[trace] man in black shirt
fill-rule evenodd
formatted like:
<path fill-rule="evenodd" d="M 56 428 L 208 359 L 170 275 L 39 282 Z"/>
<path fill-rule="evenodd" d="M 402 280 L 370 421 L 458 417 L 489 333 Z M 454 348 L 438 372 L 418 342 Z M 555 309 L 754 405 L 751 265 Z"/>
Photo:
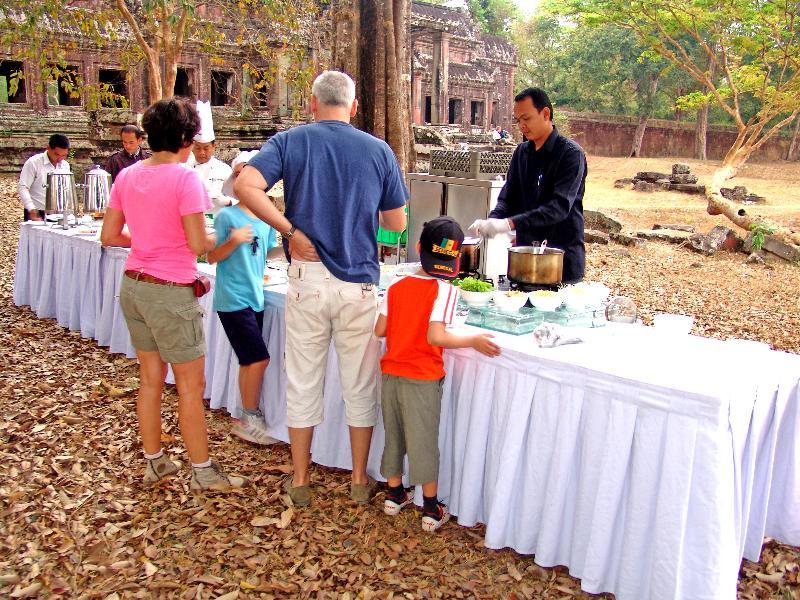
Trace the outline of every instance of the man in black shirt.
<path fill-rule="evenodd" d="M 585 154 L 577 143 L 559 134 L 552 121 L 553 109 L 547 94 L 539 88 L 527 88 L 515 97 L 514 118 L 526 140 L 515 149 L 508 172 L 506 182 L 499 195 L 497 205 L 490 213 L 488 219 L 475 221 L 469 230 L 483 237 L 490 237 L 516 229 L 516 245 L 523 246 L 546 239 L 549 246 L 563 249 L 565 253 L 562 280 L 567 283 L 583 279 L 585 267 L 583 200 L 587 170 Z"/>
<path fill-rule="evenodd" d="M 105 170 L 111 174 L 112 184 L 121 170 L 151 156 L 150 152 L 141 147 L 144 132 L 135 125 L 127 124 L 122 127 L 120 134 L 123 149 L 111 155 L 107 160 L 105 164 Z"/>

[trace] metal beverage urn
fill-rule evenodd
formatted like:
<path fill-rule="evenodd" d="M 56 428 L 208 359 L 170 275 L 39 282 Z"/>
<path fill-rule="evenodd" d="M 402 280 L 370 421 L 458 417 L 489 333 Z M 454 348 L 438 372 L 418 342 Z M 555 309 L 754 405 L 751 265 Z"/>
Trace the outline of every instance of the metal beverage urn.
<path fill-rule="evenodd" d="M 110 200 L 110 191 L 112 183 L 110 174 L 98 165 L 94 165 L 84 176 L 83 190 L 84 206 L 84 211 L 89 214 L 94 218 L 102 218 Z"/>
<path fill-rule="evenodd" d="M 72 173 L 62 172 L 53 172 L 47 174 L 47 178 L 45 200 L 45 213 L 60 213 L 63 215 L 62 226 L 66 230 L 69 226 L 68 218 L 71 213 L 74 217 L 77 197 L 74 176 Z"/>

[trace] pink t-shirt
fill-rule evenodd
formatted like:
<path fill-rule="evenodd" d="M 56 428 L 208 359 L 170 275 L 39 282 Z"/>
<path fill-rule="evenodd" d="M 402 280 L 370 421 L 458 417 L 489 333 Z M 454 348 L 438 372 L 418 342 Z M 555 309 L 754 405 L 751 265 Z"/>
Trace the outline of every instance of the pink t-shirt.
<path fill-rule="evenodd" d="M 131 251 L 125 266 L 126 270 L 137 270 L 162 279 L 179 283 L 189 283 L 195 279 L 197 270 L 196 255 L 189 249 L 181 218 L 185 215 L 211 210 L 212 206 L 202 181 L 195 172 L 179 164 L 146 165 L 141 161 L 120 172 L 112 187 L 109 207 L 122 211 L 131 236 Z"/>

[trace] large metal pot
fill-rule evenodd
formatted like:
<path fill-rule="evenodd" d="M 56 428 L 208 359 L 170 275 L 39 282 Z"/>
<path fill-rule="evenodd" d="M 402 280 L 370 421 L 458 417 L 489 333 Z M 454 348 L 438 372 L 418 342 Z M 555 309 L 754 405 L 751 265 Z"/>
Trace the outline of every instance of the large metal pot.
<path fill-rule="evenodd" d="M 99 165 L 96 165 L 84 175 L 84 210 L 96 216 L 105 211 L 110 199 L 111 179 L 111 175 L 106 171 L 102 169 Z"/>
<path fill-rule="evenodd" d="M 73 174 L 68 172 L 52 172 L 47 174 L 47 178 L 45 200 L 45 211 L 52 213 L 74 212 L 76 204 L 76 188 Z"/>
<path fill-rule="evenodd" d="M 480 267 L 480 239 L 467 241 L 466 239 L 462 244 L 459 265 L 459 274 L 475 273 L 479 271 Z"/>
<path fill-rule="evenodd" d="M 564 251 L 557 248 L 546 247 L 543 255 L 537 253 L 541 248 L 530 246 L 517 246 L 508 249 L 508 264 L 507 275 L 509 279 L 519 283 L 538 285 L 550 285 L 562 283 Z"/>

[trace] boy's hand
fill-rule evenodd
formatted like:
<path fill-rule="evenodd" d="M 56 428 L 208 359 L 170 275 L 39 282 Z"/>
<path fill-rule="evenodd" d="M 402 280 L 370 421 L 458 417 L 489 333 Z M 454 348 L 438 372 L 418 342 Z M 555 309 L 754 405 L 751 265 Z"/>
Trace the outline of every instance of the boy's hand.
<path fill-rule="evenodd" d="M 230 238 L 235 244 L 239 245 L 252 242 L 254 236 L 253 235 L 252 225 L 248 224 L 238 229 L 232 228 L 230 230 Z"/>
<path fill-rule="evenodd" d="M 492 357 L 498 356 L 500 353 L 500 347 L 491 340 L 494 336 L 491 334 L 480 334 L 472 337 L 472 341 L 471 346 L 477 351 L 487 356 Z"/>

